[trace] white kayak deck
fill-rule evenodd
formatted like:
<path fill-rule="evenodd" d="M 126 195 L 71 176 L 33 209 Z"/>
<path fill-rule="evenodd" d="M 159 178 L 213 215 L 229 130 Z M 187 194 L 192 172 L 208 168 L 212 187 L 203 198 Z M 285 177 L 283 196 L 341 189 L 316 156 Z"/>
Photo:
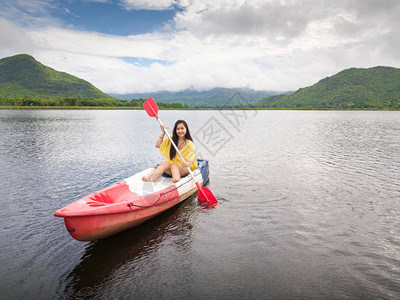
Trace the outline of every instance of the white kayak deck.
<path fill-rule="evenodd" d="M 135 193 L 139 195 L 145 196 L 164 189 L 171 186 L 175 185 L 178 189 L 179 195 L 182 195 L 197 187 L 190 174 L 182 178 L 177 183 L 173 183 L 171 177 L 166 177 L 162 176 L 154 182 L 144 182 L 142 179 L 143 176 L 149 178 L 155 170 L 155 168 L 149 168 L 130 177 L 125 179 L 130 191 Z M 199 169 L 195 169 L 193 172 L 197 182 L 201 185 L 203 184 L 203 179 L 201 173 Z"/>

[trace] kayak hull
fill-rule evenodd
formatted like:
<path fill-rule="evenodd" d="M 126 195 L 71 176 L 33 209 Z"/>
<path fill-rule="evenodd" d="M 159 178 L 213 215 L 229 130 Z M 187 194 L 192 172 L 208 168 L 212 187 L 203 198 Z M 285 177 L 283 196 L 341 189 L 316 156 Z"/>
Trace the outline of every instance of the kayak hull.
<path fill-rule="evenodd" d="M 183 201 L 189 197 L 197 191 L 196 185 L 189 175 L 181 179 L 178 183 L 174 184 L 171 178 L 162 177 L 153 183 L 144 182 L 140 179 L 144 176 L 149 176 L 154 170 L 154 168 L 150 168 L 104 189 L 89 195 L 70 204 L 63 208 L 56 211 L 54 215 L 58 217 L 63 217 L 66 228 L 72 237 L 79 241 L 91 241 L 104 238 L 125 230 L 132 228 L 165 211 Z M 198 160 L 198 168 L 193 172 L 197 181 L 202 185 L 208 180 L 208 162 L 205 160 Z"/>
<path fill-rule="evenodd" d="M 120 232 L 137 226 L 181 202 L 192 194 L 196 192 L 196 189 L 191 192 L 184 195 L 184 197 L 180 196 L 170 201 L 141 210 L 102 215 L 83 216 L 71 217 L 65 217 L 64 220 L 65 225 L 68 231 L 73 238 L 79 241 L 91 241 L 105 238 Z"/>

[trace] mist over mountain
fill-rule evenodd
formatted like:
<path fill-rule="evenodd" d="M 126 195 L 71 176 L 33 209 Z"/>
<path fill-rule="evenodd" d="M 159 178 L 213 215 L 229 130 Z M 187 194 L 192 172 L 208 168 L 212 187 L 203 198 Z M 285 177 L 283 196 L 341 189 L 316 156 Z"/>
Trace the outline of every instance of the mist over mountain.
<path fill-rule="evenodd" d="M 205 91 L 198 91 L 189 89 L 187 90 L 177 92 L 163 91 L 151 93 L 136 93 L 120 95 L 121 94 L 110 94 L 116 98 L 128 100 L 135 99 L 146 99 L 151 96 L 158 102 L 179 102 L 191 106 L 222 106 L 230 101 L 232 97 L 239 96 L 243 99 L 244 103 L 253 103 L 264 97 L 280 94 L 279 92 L 269 91 L 258 91 L 245 88 L 215 88 Z"/>

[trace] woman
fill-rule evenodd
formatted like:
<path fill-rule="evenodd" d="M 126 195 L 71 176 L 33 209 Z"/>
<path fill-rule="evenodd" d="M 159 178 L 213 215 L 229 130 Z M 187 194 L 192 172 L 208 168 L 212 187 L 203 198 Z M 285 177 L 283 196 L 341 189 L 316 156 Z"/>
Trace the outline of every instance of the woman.
<path fill-rule="evenodd" d="M 156 181 L 164 172 L 172 177 L 174 183 L 178 182 L 182 176 L 189 175 L 188 166 L 192 171 L 197 168 L 197 160 L 195 148 L 193 142 L 187 123 L 183 120 L 179 120 L 175 122 L 172 139 L 186 161 L 185 165 L 176 150 L 172 145 L 168 137 L 164 139 L 165 133 L 165 125 L 160 126 L 162 133 L 157 140 L 155 147 L 159 148 L 162 155 L 168 159 L 162 162 L 153 173 L 150 178 L 144 177 L 141 180 L 152 182 Z"/>

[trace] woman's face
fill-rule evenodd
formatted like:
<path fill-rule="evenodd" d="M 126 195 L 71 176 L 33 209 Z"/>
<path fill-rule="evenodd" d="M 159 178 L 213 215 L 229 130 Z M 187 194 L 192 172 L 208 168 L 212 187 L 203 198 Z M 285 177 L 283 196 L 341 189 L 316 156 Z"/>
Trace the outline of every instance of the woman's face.
<path fill-rule="evenodd" d="M 186 134 L 186 128 L 183 123 L 180 123 L 177 125 L 176 132 L 179 138 L 180 137 L 184 137 Z"/>

